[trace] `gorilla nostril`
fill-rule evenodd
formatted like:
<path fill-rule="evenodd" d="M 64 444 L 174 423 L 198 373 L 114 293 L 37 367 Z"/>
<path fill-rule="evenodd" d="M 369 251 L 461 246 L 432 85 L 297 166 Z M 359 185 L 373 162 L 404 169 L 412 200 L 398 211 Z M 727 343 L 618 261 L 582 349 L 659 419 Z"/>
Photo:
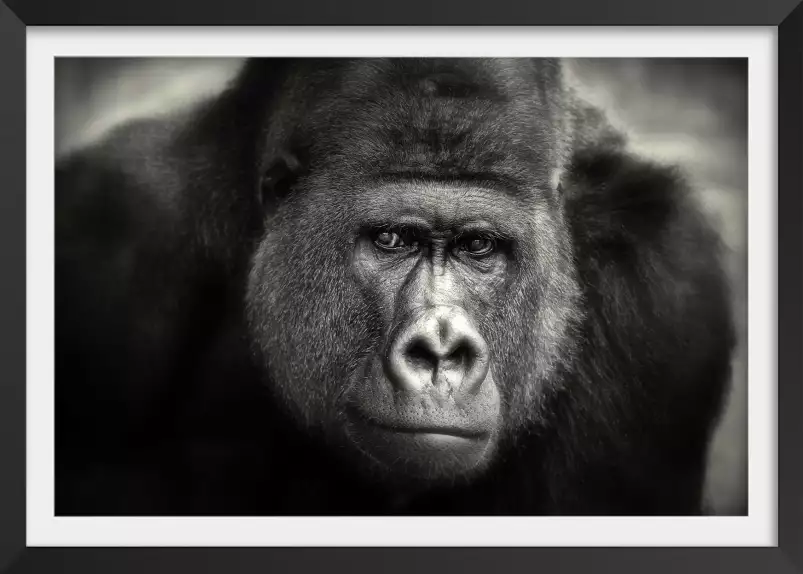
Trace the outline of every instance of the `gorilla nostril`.
<path fill-rule="evenodd" d="M 406 360 L 413 366 L 418 368 L 432 370 L 437 369 L 438 358 L 430 349 L 424 341 L 416 340 L 408 347 L 405 353 Z"/>
<path fill-rule="evenodd" d="M 465 368 L 471 359 L 471 351 L 466 345 L 459 345 L 443 359 L 443 363 L 450 368 Z"/>

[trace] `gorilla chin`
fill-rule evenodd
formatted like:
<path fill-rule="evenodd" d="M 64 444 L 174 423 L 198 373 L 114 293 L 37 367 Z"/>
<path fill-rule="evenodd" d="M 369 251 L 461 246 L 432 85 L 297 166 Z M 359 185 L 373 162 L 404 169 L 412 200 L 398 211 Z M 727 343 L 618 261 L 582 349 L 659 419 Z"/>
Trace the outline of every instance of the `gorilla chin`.
<path fill-rule="evenodd" d="M 397 390 L 375 365 L 374 376 L 366 378 L 362 388 L 355 388 L 347 409 L 349 442 L 374 463 L 374 470 L 389 480 L 396 478 L 431 484 L 454 480 L 458 478 L 471 479 L 484 471 L 496 452 L 500 414 L 500 401 L 492 375 L 489 371 L 480 385 L 466 391 L 462 386 L 455 390 L 444 384 L 428 384 L 414 390 Z"/>

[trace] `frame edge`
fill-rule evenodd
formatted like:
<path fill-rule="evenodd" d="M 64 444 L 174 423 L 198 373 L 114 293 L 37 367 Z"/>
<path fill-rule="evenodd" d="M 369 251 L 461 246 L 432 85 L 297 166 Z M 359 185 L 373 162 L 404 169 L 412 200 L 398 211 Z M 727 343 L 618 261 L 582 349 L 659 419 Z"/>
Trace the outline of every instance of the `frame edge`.
<path fill-rule="evenodd" d="M 803 346 L 803 299 L 803 272 L 801 268 L 803 261 L 803 170 L 799 159 L 803 156 L 803 4 L 799 4 L 780 24 L 778 34 L 778 303 L 778 341 L 778 542 L 781 549 L 799 570 L 803 569 L 803 464 L 800 457 L 799 446 L 803 431 L 800 407 L 803 403 L 803 362 L 800 357 Z"/>
<path fill-rule="evenodd" d="M 2 175 L 2 191 L 0 195 L 0 213 L 2 217 L 0 228 L 0 258 L 4 276 L 12 279 L 0 282 L 0 315 L 3 319 L 0 361 L 4 371 L 4 379 L 0 385 L 0 401 L 4 416 L 0 418 L 0 451 L 3 461 L 0 477 L 0 553 L 0 569 L 8 565 L 25 545 L 26 440 L 25 436 L 26 358 L 26 250 L 25 246 L 26 214 L 25 158 L 26 126 L 26 27 L 12 10 L 3 3 L 0 7 L 0 68 L 4 82 L 0 97 L 0 171 Z"/>

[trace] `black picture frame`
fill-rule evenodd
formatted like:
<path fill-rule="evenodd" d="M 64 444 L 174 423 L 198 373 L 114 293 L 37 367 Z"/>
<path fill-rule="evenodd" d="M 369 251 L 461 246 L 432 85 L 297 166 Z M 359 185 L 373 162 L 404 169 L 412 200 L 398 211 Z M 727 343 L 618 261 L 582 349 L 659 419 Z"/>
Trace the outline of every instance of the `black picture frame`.
<path fill-rule="evenodd" d="M 195 0 L 143 0 L 133 3 L 98 0 L 4 0 L 0 5 L 0 216 L 0 432 L 0 570 L 10 573 L 33 572 L 226 572 L 259 571 L 327 572 L 336 569 L 412 572 L 422 571 L 489 572 L 501 567 L 522 570 L 649 572 L 803 572 L 803 403 L 803 189 L 803 4 L 798 0 L 757 0 L 741 3 L 724 0 L 675 0 L 658 4 L 636 0 L 564 0 L 552 3 L 501 0 L 485 3 L 449 0 L 436 3 L 420 0 L 384 4 L 367 0 L 299 0 L 281 3 L 258 3 L 245 0 L 202 2 Z M 26 352 L 26 206 L 35 210 L 36 201 L 26 194 L 26 26 L 103 26 L 206 25 L 378 25 L 457 26 L 548 25 L 777 26 L 778 104 L 778 471 L 778 548 L 532 548 L 459 549 L 365 548 L 203 548 L 26 548 L 25 484 Z"/>

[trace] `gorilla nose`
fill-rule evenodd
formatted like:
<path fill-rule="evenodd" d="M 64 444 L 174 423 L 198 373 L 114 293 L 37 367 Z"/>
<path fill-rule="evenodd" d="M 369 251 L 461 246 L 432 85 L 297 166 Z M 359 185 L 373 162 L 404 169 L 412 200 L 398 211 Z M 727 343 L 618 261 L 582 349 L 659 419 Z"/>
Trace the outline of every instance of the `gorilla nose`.
<path fill-rule="evenodd" d="M 477 393 L 486 377 L 489 367 L 489 352 L 485 341 L 462 310 L 456 307 L 439 306 L 427 309 L 420 313 L 400 330 L 392 342 L 385 364 L 386 372 L 392 383 L 400 390 L 421 391 L 431 384 L 445 392 Z"/>

